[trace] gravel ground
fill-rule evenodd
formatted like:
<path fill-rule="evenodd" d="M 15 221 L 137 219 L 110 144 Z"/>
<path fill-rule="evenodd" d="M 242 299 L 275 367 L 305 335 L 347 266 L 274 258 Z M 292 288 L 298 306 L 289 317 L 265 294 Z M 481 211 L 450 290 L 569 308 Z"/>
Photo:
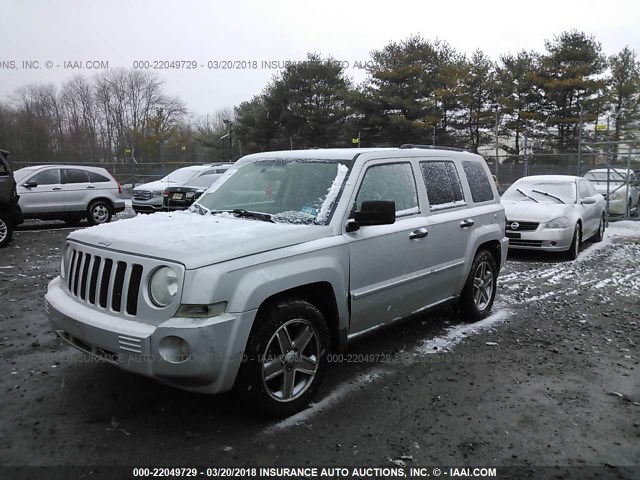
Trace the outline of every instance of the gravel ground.
<path fill-rule="evenodd" d="M 585 245 L 577 262 L 565 262 L 553 255 L 512 253 L 501 277 L 493 316 L 475 325 L 462 322 L 450 308 L 440 310 L 354 343 L 342 361 L 331 365 L 315 406 L 282 422 L 267 419 L 241 406 L 232 395 L 208 396 L 180 391 L 97 362 L 82 363 L 76 351 L 62 343 L 49 331 L 42 302 L 47 283 L 58 274 L 62 244 L 70 230 L 54 223 L 30 222 L 16 233 L 14 242 L 0 254 L 0 465 L 359 465 L 390 465 L 402 461 L 409 465 L 608 465 L 621 478 L 633 478 L 639 470 L 621 471 L 614 467 L 640 464 L 640 371 L 638 347 L 640 340 L 640 270 L 640 223 L 624 222 L 612 224 L 603 243 Z M 362 362 L 362 356 L 384 354 L 386 361 Z"/>

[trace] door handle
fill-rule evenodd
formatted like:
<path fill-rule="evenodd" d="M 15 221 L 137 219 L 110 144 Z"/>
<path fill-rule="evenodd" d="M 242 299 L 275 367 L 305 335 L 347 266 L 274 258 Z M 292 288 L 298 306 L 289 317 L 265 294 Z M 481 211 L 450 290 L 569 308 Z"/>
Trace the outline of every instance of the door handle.
<path fill-rule="evenodd" d="M 90 185 L 85 188 L 89 189 L 94 189 L 95 187 L 94 185 Z"/>
<path fill-rule="evenodd" d="M 462 221 L 461 220 L 460 227 L 463 228 L 467 228 L 473 226 L 475 222 L 471 219 L 466 219 Z"/>
<path fill-rule="evenodd" d="M 409 236 L 410 239 L 416 239 L 423 238 L 428 236 L 428 230 L 425 228 L 419 228 L 421 229 L 414 230 Z"/>
<path fill-rule="evenodd" d="M 54 191 L 58 191 L 63 189 L 60 187 L 53 187 L 52 190 Z"/>

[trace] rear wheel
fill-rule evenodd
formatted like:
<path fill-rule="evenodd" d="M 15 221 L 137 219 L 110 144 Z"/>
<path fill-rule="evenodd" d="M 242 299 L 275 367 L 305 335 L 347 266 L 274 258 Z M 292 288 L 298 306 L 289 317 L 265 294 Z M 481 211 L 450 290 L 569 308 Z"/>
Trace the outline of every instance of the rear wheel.
<path fill-rule="evenodd" d="M 93 202 L 89 205 L 87 218 L 89 223 L 92 225 L 104 224 L 110 222 L 113 214 L 111 205 L 105 201 L 101 200 L 98 200 Z"/>
<path fill-rule="evenodd" d="M 0 215 L 0 248 L 6 246 L 11 240 L 13 233 L 13 224 L 5 215 Z"/>
<path fill-rule="evenodd" d="M 461 294 L 460 303 L 461 312 L 464 320 L 473 321 L 477 321 L 487 317 L 492 307 L 495 298 L 497 283 L 498 270 L 493 256 L 486 250 L 479 250 L 475 256 L 469 276 Z"/>
<path fill-rule="evenodd" d="M 246 349 L 246 360 L 241 367 L 236 388 L 239 393 L 254 406 L 273 416 L 288 416 L 305 408 L 317 390 L 321 382 L 326 368 L 327 360 L 326 356 L 330 346 L 330 338 L 328 328 L 320 311 L 311 303 L 297 299 L 288 299 L 274 304 L 255 320 L 259 323 L 251 336 Z"/>
<path fill-rule="evenodd" d="M 570 260 L 574 260 L 578 257 L 580 245 L 582 239 L 581 232 L 581 228 L 580 224 L 576 224 L 574 229 L 574 233 L 571 245 L 569 249 L 566 253 L 567 258 Z"/>

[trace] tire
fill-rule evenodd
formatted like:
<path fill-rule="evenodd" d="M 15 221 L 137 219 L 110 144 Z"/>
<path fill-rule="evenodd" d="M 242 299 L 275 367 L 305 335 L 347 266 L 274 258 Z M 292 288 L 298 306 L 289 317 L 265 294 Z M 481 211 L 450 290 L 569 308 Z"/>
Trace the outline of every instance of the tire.
<path fill-rule="evenodd" d="M 599 228 L 598 229 L 593 238 L 594 242 L 600 242 L 603 240 L 606 227 L 606 223 L 604 215 L 603 215 L 600 220 Z"/>
<path fill-rule="evenodd" d="M 582 236 L 581 227 L 579 223 L 577 223 L 574 229 L 574 233 L 571 244 L 569 248 L 566 253 L 567 260 L 574 260 L 578 257 L 580 245 L 581 244 Z"/>
<path fill-rule="evenodd" d="M 486 250 L 479 250 L 476 254 L 468 277 L 460 297 L 460 312 L 464 321 L 475 322 L 487 317 L 493 305 L 497 288 L 497 282 L 498 270 L 493 256 Z"/>
<path fill-rule="evenodd" d="M 13 233 L 14 227 L 13 223 L 9 219 L 9 218 L 4 215 L 0 215 L 0 248 L 4 247 L 11 241 Z"/>
<path fill-rule="evenodd" d="M 279 417 L 288 416 L 305 408 L 319 387 L 325 372 L 327 363 L 327 353 L 330 349 L 330 337 L 327 325 L 320 311 L 311 303 L 297 299 L 287 299 L 272 305 L 256 318 L 257 325 L 250 337 L 245 351 L 246 359 L 240 370 L 236 390 L 252 407 L 257 407 L 267 414 Z M 302 347 L 295 345 L 303 343 Z"/>
<path fill-rule="evenodd" d="M 111 221 L 113 215 L 113 211 L 112 207 L 108 202 L 101 200 L 97 200 L 90 204 L 87 210 L 87 219 L 90 225 L 97 225 L 107 223 Z"/>

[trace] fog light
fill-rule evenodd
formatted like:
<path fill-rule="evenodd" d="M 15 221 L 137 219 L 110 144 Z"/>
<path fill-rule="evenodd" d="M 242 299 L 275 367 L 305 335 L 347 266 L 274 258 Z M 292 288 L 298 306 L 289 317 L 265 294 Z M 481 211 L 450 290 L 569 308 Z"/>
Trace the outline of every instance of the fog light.
<path fill-rule="evenodd" d="M 555 241 L 551 241 L 550 244 L 552 246 L 556 246 L 556 242 Z"/>
<path fill-rule="evenodd" d="M 168 336 L 161 339 L 159 343 L 159 355 L 166 361 L 172 363 L 180 363 L 186 361 L 191 354 L 190 345 L 183 339 L 176 336 Z"/>

